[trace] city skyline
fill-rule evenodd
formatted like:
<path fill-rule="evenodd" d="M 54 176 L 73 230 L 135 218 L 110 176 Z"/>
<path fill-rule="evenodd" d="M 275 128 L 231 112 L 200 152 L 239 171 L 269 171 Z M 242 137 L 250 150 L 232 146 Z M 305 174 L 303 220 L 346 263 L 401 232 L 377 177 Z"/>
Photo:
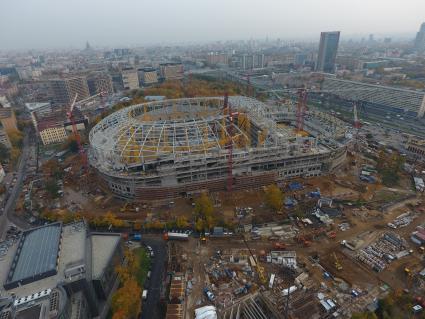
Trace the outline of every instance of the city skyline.
<path fill-rule="evenodd" d="M 401 36 L 413 39 L 425 17 L 421 12 L 425 12 L 425 2 L 418 0 L 406 0 L 402 5 L 397 1 L 375 1 L 371 4 L 364 0 L 360 0 L 348 8 L 347 4 L 332 0 L 317 1 L 305 0 L 294 3 L 283 1 L 265 0 L 259 5 L 247 6 L 245 2 L 238 0 L 227 1 L 221 0 L 200 3 L 188 0 L 171 3 L 167 1 L 145 1 L 138 3 L 128 0 L 121 1 L 119 5 L 112 2 L 93 0 L 88 4 L 80 0 L 70 3 L 62 3 L 50 0 L 31 0 L 24 2 L 8 2 L 0 5 L 1 11 L 5 13 L 0 21 L 0 28 L 7 31 L 0 35 L 1 49 L 8 50 L 66 48 L 82 48 L 87 40 L 95 47 L 116 46 L 129 46 L 176 43 L 192 43 L 257 38 L 279 38 L 287 40 L 297 39 L 317 41 L 319 31 L 329 31 L 340 30 L 343 35 L 342 40 L 372 34 L 386 36 Z"/>

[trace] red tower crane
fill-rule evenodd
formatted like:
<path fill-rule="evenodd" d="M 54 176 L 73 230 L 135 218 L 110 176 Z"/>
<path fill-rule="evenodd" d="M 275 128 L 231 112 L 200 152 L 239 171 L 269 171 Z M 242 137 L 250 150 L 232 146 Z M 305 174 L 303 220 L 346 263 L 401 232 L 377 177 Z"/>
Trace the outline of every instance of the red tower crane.
<path fill-rule="evenodd" d="M 301 88 L 297 90 L 298 98 L 296 116 L 296 123 L 297 131 L 299 132 L 303 131 L 304 127 L 304 121 L 305 113 L 307 109 L 307 91 L 305 88 Z"/>
<path fill-rule="evenodd" d="M 229 138 L 227 143 L 228 155 L 227 189 L 230 193 L 232 191 L 233 177 L 233 142 L 232 138 L 233 134 L 233 116 L 231 108 L 231 106 L 228 101 L 228 93 L 226 92 L 224 96 L 224 100 L 223 111 L 225 115 L 227 111 L 228 119 L 228 124 L 226 128 Z"/>
<path fill-rule="evenodd" d="M 81 138 L 76 125 L 74 115 L 73 113 L 76 102 L 78 95 L 79 94 L 75 94 L 74 98 L 71 104 L 67 113 L 67 117 L 70 122 L 71 122 L 72 126 L 72 131 L 75 138 L 78 146 L 79 154 L 80 154 L 84 169 L 88 168 L 87 167 L 87 157 L 82 146 L 81 142 Z"/>

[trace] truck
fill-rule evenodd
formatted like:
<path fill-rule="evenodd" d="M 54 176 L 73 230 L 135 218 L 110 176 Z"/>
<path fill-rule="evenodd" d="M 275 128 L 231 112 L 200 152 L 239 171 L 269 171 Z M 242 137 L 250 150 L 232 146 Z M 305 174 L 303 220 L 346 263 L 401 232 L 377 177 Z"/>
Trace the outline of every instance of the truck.
<path fill-rule="evenodd" d="M 207 297 L 209 301 L 213 302 L 215 299 L 215 297 L 213 293 L 206 287 L 204 288 L 204 292 Z"/>
<path fill-rule="evenodd" d="M 185 233 L 169 232 L 165 232 L 163 238 L 164 236 L 164 240 L 181 240 L 185 241 L 189 239 L 189 234 Z"/>

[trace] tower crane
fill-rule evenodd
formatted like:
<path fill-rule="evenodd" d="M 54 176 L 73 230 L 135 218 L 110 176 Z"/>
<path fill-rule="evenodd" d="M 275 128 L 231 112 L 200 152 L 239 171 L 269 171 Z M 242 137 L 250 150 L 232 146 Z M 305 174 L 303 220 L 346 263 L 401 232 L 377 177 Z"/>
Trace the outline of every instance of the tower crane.
<path fill-rule="evenodd" d="M 266 91 L 272 93 L 281 100 L 283 99 L 276 92 L 291 93 L 295 93 L 298 97 L 297 96 L 296 124 L 296 128 L 298 132 L 303 132 L 305 116 L 307 109 L 307 101 L 309 93 L 331 93 L 329 94 L 340 92 L 372 91 L 373 89 L 364 88 L 358 89 L 334 89 L 330 90 L 322 89 L 307 89 L 304 87 L 299 88 L 294 88 L 278 90 L 272 90 Z M 360 129 L 360 124 L 357 113 L 357 100 L 353 100 L 355 107 L 356 111 L 356 117 L 354 120 L 354 125 L 355 129 L 358 124 Z"/>
<path fill-rule="evenodd" d="M 76 93 L 73 100 L 70 105 L 67 115 L 68 120 L 71 122 L 72 126 L 72 131 L 77 143 L 78 147 L 79 153 L 81 157 L 84 169 L 88 168 L 87 167 L 87 157 L 82 146 L 81 142 L 81 138 L 76 125 L 74 116 L 73 112 L 75 107 L 78 94 Z"/>
<path fill-rule="evenodd" d="M 229 103 L 228 98 L 228 93 L 226 92 L 224 96 L 224 98 L 223 113 L 228 115 L 228 123 L 226 127 L 226 129 L 228 136 L 229 136 L 228 141 L 226 146 L 228 150 L 228 169 L 227 184 L 227 188 L 228 192 L 232 192 L 233 180 L 233 130 L 234 116 L 236 116 L 240 113 L 236 112 L 232 112 L 231 104 Z"/>

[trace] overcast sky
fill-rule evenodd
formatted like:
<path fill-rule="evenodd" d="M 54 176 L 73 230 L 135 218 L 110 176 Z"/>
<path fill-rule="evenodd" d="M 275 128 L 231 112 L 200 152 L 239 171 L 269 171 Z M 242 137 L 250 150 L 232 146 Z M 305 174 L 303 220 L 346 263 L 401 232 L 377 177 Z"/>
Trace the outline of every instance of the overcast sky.
<path fill-rule="evenodd" d="M 413 36 L 425 18 L 425 0 L 0 0 L 0 49 L 52 48 L 83 47 L 88 40 L 94 47 L 107 46 L 128 46 L 167 43 L 263 38 L 300 39 L 319 39 L 319 31 L 342 30 L 342 39 L 355 35 L 373 33 L 377 35 L 403 35 Z"/>

